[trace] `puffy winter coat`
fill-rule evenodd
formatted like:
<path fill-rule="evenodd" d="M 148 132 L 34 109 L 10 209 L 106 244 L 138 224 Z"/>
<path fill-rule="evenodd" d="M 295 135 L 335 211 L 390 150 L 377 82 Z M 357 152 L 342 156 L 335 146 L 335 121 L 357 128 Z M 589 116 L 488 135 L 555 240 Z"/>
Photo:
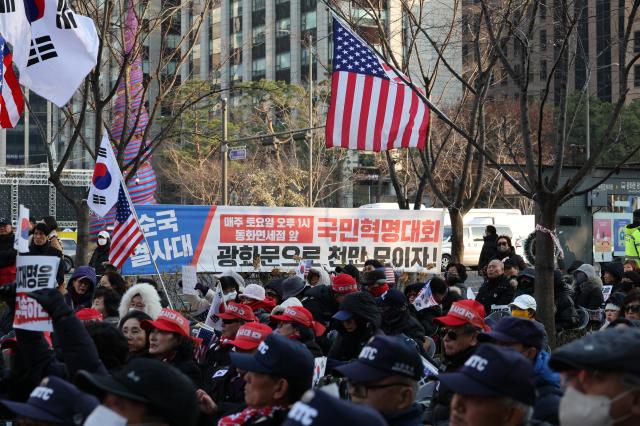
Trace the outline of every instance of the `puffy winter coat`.
<path fill-rule="evenodd" d="M 500 275 L 499 277 L 485 281 L 480 288 L 475 300 L 483 304 L 487 315 L 491 314 L 491 305 L 507 305 L 511 303 L 515 296 L 515 290 L 504 275 Z"/>
<path fill-rule="evenodd" d="M 591 310 L 599 309 L 604 302 L 602 290 L 603 285 L 601 279 L 597 275 L 593 266 L 588 264 L 583 264 L 576 270 L 583 272 L 587 277 L 586 281 L 576 285 L 574 297 L 575 305 Z"/>
<path fill-rule="evenodd" d="M 303 306 L 311 312 L 315 320 L 325 325 L 328 325 L 333 315 L 338 311 L 339 306 L 331 286 L 317 285 L 307 290 L 304 297 L 301 301 Z"/>
<path fill-rule="evenodd" d="M 494 259 L 497 253 L 497 235 L 492 235 L 483 237 L 484 241 L 481 251 L 478 266 L 479 270 L 481 270 L 488 265 L 491 259 Z"/>
<path fill-rule="evenodd" d="M 97 275 L 100 276 L 105 273 L 105 267 L 103 263 L 109 263 L 109 257 L 110 243 L 108 243 L 104 246 L 98 246 L 93 252 L 88 265 L 95 269 Z"/>

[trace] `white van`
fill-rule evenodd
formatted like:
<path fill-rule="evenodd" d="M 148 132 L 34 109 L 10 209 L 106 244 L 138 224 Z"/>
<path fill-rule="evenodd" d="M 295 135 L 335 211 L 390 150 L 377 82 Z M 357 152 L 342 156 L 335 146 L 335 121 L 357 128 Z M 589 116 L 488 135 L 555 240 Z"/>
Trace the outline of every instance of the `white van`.
<path fill-rule="evenodd" d="M 464 224 L 463 229 L 464 255 L 461 263 L 468 267 L 477 268 L 481 251 L 484 241 L 484 234 L 487 224 L 477 223 L 472 224 Z M 451 241 L 452 229 L 450 225 L 446 225 L 443 230 L 442 257 L 442 269 L 445 270 L 452 258 L 451 253 L 452 248 Z M 496 227 L 497 235 L 507 235 L 512 238 L 512 244 L 516 245 L 516 251 L 518 251 L 517 245 L 519 242 L 513 241 L 513 232 L 510 226 L 506 225 L 492 225 Z"/>

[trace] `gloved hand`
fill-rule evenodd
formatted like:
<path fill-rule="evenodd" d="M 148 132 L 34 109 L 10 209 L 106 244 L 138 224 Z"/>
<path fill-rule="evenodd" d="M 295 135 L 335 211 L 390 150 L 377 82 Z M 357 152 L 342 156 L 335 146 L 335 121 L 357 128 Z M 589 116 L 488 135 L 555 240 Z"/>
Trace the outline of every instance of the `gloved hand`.
<path fill-rule="evenodd" d="M 73 314 L 73 310 L 66 303 L 61 293 L 56 289 L 46 288 L 48 289 L 40 289 L 27 294 L 30 297 L 36 300 L 51 317 L 53 321 L 58 320 Z"/>
<path fill-rule="evenodd" d="M 209 289 L 207 286 L 199 282 L 195 284 L 195 289 L 199 291 L 203 297 L 206 296 L 207 293 Z"/>

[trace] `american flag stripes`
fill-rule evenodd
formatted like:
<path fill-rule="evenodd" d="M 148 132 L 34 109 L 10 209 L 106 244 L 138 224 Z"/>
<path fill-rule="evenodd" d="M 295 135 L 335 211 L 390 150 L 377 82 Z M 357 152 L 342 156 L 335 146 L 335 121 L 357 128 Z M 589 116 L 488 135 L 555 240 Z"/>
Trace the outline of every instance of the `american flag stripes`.
<path fill-rule="evenodd" d="M 109 255 L 109 262 L 118 269 L 133 252 L 138 243 L 144 238 L 135 217 L 132 212 L 127 198 L 121 183 L 119 191 L 116 207 L 116 216 Z"/>
<path fill-rule="evenodd" d="M 0 128 L 12 128 L 17 125 L 23 112 L 24 106 L 23 95 L 12 66 L 12 55 L 5 40 L 0 35 Z"/>
<path fill-rule="evenodd" d="M 334 17 L 333 22 L 333 68 L 331 98 L 326 124 L 326 135 L 327 147 L 339 147 L 358 150 L 377 151 L 414 147 L 423 149 L 428 129 L 429 110 L 423 101 L 361 38 L 349 30 L 341 21 Z"/>

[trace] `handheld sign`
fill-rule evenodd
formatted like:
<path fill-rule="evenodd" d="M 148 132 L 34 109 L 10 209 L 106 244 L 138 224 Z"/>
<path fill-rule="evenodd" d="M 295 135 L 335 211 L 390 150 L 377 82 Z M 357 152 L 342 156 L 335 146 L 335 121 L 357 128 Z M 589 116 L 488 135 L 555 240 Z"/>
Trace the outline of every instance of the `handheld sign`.
<path fill-rule="evenodd" d="M 16 265 L 16 302 L 13 328 L 19 328 L 34 331 L 53 331 L 51 319 L 48 314 L 36 300 L 28 296 L 29 292 L 45 288 L 56 288 L 56 274 L 59 266 L 60 258 L 53 256 L 22 256 L 18 255 Z"/>
<path fill-rule="evenodd" d="M 182 275 L 183 293 L 191 295 L 197 295 L 198 291 L 195 288 L 197 281 L 196 266 L 192 265 L 182 265 Z"/>

